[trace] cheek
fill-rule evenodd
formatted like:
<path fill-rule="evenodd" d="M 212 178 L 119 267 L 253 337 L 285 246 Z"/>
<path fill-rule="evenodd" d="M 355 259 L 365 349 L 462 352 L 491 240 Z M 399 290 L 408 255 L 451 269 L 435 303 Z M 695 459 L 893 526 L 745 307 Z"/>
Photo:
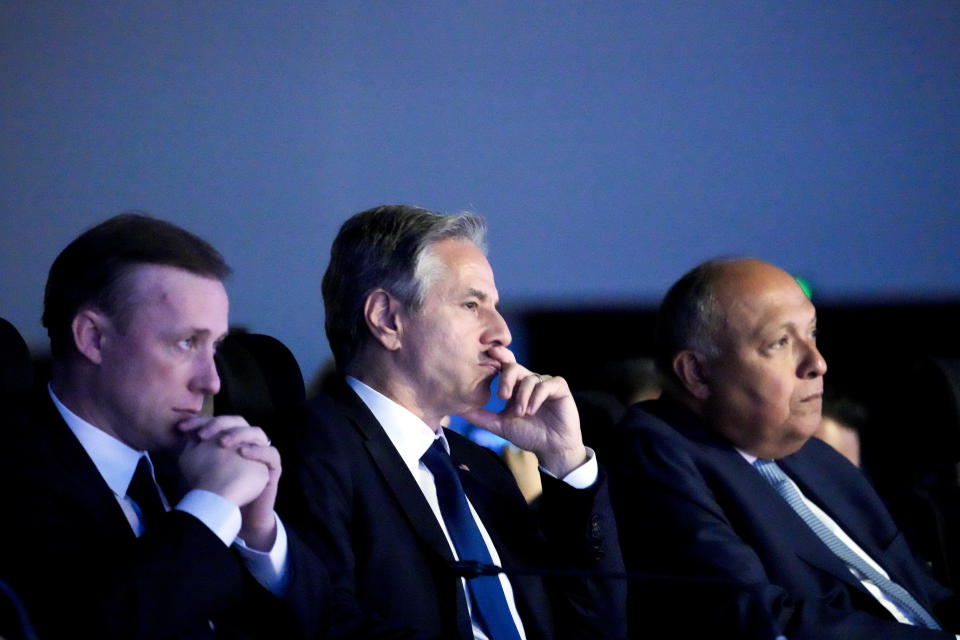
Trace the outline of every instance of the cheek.
<path fill-rule="evenodd" d="M 186 388 L 189 378 L 188 372 L 191 368 L 184 363 L 176 364 L 154 355 L 141 358 L 135 364 L 131 363 L 127 372 L 130 384 L 140 388 L 144 396 L 152 396 L 142 398 L 140 404 L 145 405 L 155 404 L 164 401 L 169 396 L 182 388 Z"/>
<path fill-rule="evenodd" d="M 794 385 L 788 378 L 778 371 L 773 371 L 766 368 L 756 368 L 748 371 L 744 371 L 742 379 L 746 381 L 745 390 L 749 400 L 755 411 L 776 422 L 780 422 L 787 419 L 791 413 Z"/>

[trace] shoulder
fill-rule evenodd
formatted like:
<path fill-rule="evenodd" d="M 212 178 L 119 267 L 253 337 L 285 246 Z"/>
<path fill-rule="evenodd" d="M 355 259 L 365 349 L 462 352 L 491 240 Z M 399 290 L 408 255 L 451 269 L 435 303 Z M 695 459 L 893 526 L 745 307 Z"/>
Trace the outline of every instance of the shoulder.
<path fill-rule="evenodd" d="M 691 412 L 674 402 L 662 400 L 656 400 L 634 404 L 629 408 L 621 421 L 614 429 L 612 439 L 613 445 L 606 458 L 613 463 L 619 462 L 632 463 L 639 458 L 654 457 L 701 456 L 715 448 L 722 448 L 723 443 L 710 436 Z"/>
<path fill-rule="evenodd" d="M 362 432 L 376 421 L 355 395 L 351 398 L 346 394 L 353 394 L 348 389 L 342 393 L 332 394 L 321 394 L 308 400 L 288 413 L 285 419 L 287 426 L 287 432 L 282 441 L 277 443 L 281 448 L 281 453 L 296 454 L 298 449 L 305 448 L 309 449 L 347 446 L 351 443 L 362 439 Z"/>
<path fill-rule="evenodd" d="M 729 443 L 710 432 L 695 415 L 676 403 L 656 401 L 633 406 L 619 426 L 615 444 L 607 454 L 604 463 L 611 475 L 611 485 L 629 501 L 639 499 L 640 494 L 659 503 L 671 496 L 685 496 L 686 500 L 696 499 L 710 501 L 721 496 L 733 496 L 748 490 L 756 475 L 748 463 Z"/>

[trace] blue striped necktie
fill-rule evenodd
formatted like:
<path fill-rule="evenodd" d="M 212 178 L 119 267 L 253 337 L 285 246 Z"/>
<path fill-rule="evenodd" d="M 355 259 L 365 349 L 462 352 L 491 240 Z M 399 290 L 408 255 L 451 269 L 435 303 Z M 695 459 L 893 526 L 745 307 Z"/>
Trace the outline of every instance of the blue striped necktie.
<path fill-rule="evenodd" d="M 485 564 L 492 564 L 491 557 L 470 509 L 456 470 L 439 437 L 420 459 L 434 476 L 441 514 L 460 561 L 474 561 Z M 479 576 L 466 579 L 474 619 L 491 640 L 519 640 L 520 636 L 509 609 L 500 579 L 496 576 Z"/>
<path fill-rule="evenodd" d="M 778 492 L 830 550 L 846 564 L 875 585 L 903 612 L 917 625 L 933 629 L 940 629 L 939 625 L 920 603 L 900 585 L 887 578 L 865 561 L 830 530 L 807 506 L 798 490 L 775 462 L 757 459 L 754 463 L 759 472 Z"/>

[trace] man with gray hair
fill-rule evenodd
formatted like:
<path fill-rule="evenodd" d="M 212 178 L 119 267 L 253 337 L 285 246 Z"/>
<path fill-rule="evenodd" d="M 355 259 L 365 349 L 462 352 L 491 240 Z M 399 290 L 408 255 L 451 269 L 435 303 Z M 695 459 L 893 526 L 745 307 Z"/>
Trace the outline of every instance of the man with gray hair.
<path fill-rule="evenodd" d="M 323 285 L 327 333 L 342 379 L 307 408 L 303 428 L 284 455 L 294 486 L 284 485 L 287 517 L 310 533 L 326 557 L 342 559 L 335 581 L 345 612 L 339 634 L 357 633 L 357 626 L 418 638 L 486 638 L 492 640 L 566 638 L 616 638 L 624 636 L 624 584 L 601 575 L 623 570 L 603 472 L 581 438 L 577 409 L 564 379 L 535 373 L 518 364 L 509 348 L 512 336 L 499 310 L 493 273 L 484 253 L 485 222 L 473 214 L 447 216 L 408 206 L 391 205 L 360 212 L 345 222 L 334 242 Z M 458 415 L 538 455 L 545 489 L 536 513 L 528 507 L 508 469 L 495 454 L 440 426 L 448 415 Z M 499 376 L 497 395 L 507 404 L 499 414 L 485 409 L 492 381 Z"/>
<path fill-rule="evenodd" d="M 816 344 L 816 310 L 794 278 L 774 265 L 754 259 L 722 259 L 705 262 L 684 275 L 666 294 L 657 319 L 656 357 L 667 384 L 662 399 L 633 405 L 621 423 L 611 449 L 611 485 L 627 568 L 664 576 L 630 588 L 630 611 L 639 631 L 683 637 L 709 633 L 717 637 L 814 639 L 833 638 L 947 638 L 960 628 L 956 597 L 930 577 L 915 559 L 882 502 L 860 471 L 826 444 L 810 436 L 819 428 L 826 363 Z"/>

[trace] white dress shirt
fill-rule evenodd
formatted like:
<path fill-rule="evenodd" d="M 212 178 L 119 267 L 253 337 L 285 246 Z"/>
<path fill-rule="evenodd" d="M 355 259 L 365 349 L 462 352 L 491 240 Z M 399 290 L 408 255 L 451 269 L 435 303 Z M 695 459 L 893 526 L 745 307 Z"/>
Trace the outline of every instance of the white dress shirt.
<path fill-rule="evenodd" d="M 437 433 L 410 411 L 353 377 L 347 376 L 346 381 L 373 414 L 398 452 L 422 491 L 444 534 L 454 558 L 459 559 L 442 517 L 433 476 L 420 459 L 438 437 L 449 453 L 449 446 L 441 430 Z M 562 479 L 576 488 L 587 488 L 597 481 L 598 469 L 595 454 L 588 449 L 589 460 Z M 510 612 L 522 638 L 526 638 L 523 625 L 517 612 L 512 586 L 507 576 L 501 573 L 498 577 L 504 590 Z M 468 498 L 469 507 L 494 564 L 500 565 L 499 555 L 486 529 Z M 474 622 L 473 631 L 475 640 L 488 640 L 482 630 Z M 467 604 L 469 609 L 471 600 L 467 597 Z M 465 579 L 461 580 L 466 590 Z"/>
<path fill-rule="evenodd" d="M 239 507 L 213 492 L 192 488 L 174 508 L 192 515 L 203 523 L 227 546 L 234 545 L 251 573 L 266 589 L 278 595 L 284 590 L 287 573 L 287 535 L 281 521 L 277 518 L 277 534 L 272 550 L 264 552 L 249 548 L 239 536 L 242 520 Z M 137 505 L 126 494 L 141 456 L 146 457 L 153 476 L 153 466 L 146 451 L 137 451 L 76 415 L 63 404 L 48 384 L 48 392 L 55 406 L 115 496 L 134 533 L 139 537 L 145 531 Z M 162 490 L 157 486 L 165 508 L 169 511 L 170 505 Z"/>

